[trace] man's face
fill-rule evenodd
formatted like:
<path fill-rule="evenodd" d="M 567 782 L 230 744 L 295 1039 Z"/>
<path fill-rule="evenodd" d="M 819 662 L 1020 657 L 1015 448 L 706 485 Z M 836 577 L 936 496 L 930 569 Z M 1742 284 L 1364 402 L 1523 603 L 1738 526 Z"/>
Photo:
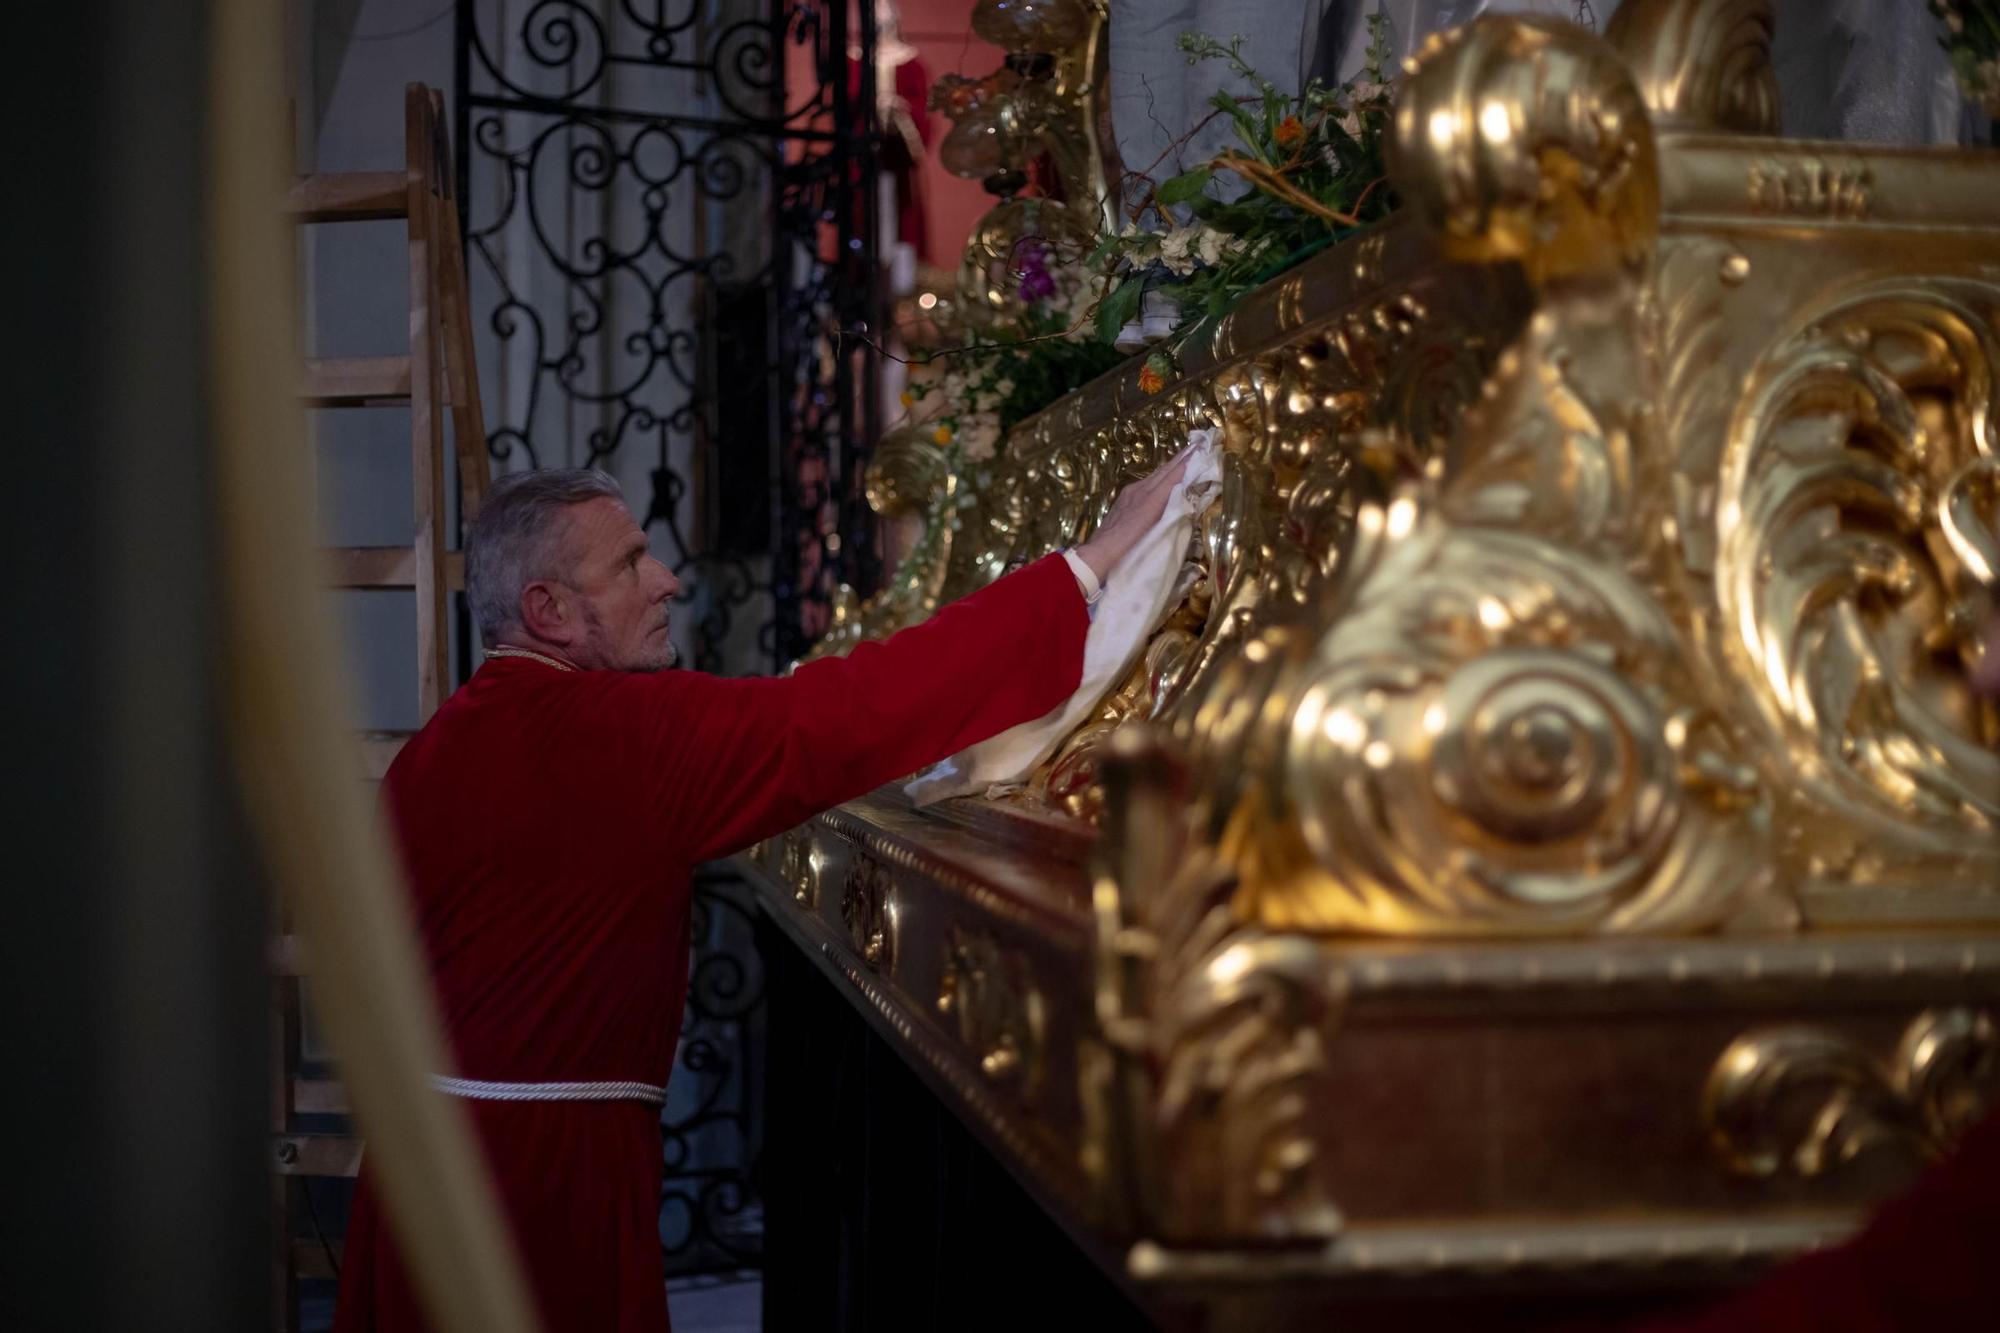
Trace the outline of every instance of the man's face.
<path fill-rule="evenodd" d="M 572 506 L 566 512 L 568 527 L 565 544 L 571 561 L 570 585 L 581 600 L 585 634 L 568 648 L 572 662 L 583 668 L 646 672 L 664 670 L 674 665 L 677 655 L 668 633 L 669 601 L 683 586 L 674 574 L 650 554 L 646 538 L 622 502 L 605 496 Z"/>

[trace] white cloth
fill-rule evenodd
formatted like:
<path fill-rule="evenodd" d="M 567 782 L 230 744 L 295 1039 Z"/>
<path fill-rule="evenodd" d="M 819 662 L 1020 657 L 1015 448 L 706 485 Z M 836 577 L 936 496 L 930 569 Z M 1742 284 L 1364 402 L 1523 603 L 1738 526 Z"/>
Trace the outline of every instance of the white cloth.
<path fill-rule="evenodd" d="M 1186 472 L 1170 494 L 1162 516 L 1109 575 L 1087 632 L 1083 676 L 1070 700 L 1041 718 L 1020 725 L 965 750 L 918 775 L 906 785 L 906 791 L 919 806 L 1025 779 L 1122 679 L 1184 590 L 1181 580 L 1195 520 L 1216 499 L 1221 483 L 1215 431 L 1192 431 Z"/>

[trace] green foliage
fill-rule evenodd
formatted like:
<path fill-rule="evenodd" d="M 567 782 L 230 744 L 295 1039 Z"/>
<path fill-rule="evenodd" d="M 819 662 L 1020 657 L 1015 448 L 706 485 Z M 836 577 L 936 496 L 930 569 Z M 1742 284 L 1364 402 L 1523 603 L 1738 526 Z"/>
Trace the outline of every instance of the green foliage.
<path fill-rule="evenodd" d="M 1013 380 L 1013 391 L 1002 395 L 997 411 L 999 431 L 1004 435 L 1016 425 L 1118 365 L 1124 358 L 1103 342 L 1050 337 L 1043 341 L 1007 346 L 997 354 L 997 368 Z"/>
<path fill-rule="evenodd" d="M 2000 121 L 2000 0 L 1930 0 L 1929 9 L 1939 21 L 1939 44 L 1948 54 L 1950 63 L 1966 97 L 1983 106 Z"/>
<path fill-rule="evenodd" d="M 1313 81 L 1293 97 L 1257 73 L 1242 57 L 1242 43 L 1189 34 L 1179 44 L 1191 62 L 1222 60 L 1249 94 L 1217 93 L 1210 104 L 1232 124 L 1239 148 L 1153 185 L 1137 215 L 1169 224 L 1165 230 L 1130 227 L 1101 237 L 1082 265 L 1106 284 L 1089 320 L 1083 315 L 1091 293 L 1073 288 L 1073 300 L 1038 309 L 1018 335 L 1006 341 L 976 341 L 948 352 L 947 373 L 910 398 L 913 419 L 935 433 L 957 466 L 979 466 L 1011 428 L 1124 361 L 1112 345 L 1126 325 L 1138 317 L 1146 291 L 1159 289 L 1177 301 L 1181 314 L 1175 339 L 1151 351 L 1145 363 L 1147 387 L 1172 379 L 1180 344 L 1207 333 L 1245 294 L 1395 206 L 1384 177 L 1383 146 L 1389 121 L 1387 20 L 1371 16 L 1365 78 L 1334 87 Z M 1353 219 L 1329 222 L 1328 211 Z"/>
<path fill-rule="evenodd" d="M 1159 186 L 1155 195 L 1160 203 L 1171 205 L 1187 203 L 1202 198 L 1213 176 L 1212 169 L 1205 166 L 1173 177 Z"/>
<path fill-rule="evenodd" d="M 1166 230 L 1131 229 L 1102 238 L 1088 260 L 1113 282 L 1096 313 L 1098 338 L 1111 343 L 1138 312 L 1144 290 L 1161 290 L 1177 300 L 1182 316 L 1177 340 L 1199 336 L 1253 289 L 1355 228 L 1386 215 L 1396 203 L 1385 179 L 1384 144 L 1390 121 L 1388 21 L 1379 14 L 1370 17 L 1364 77 L 1338 86 L 1312 80 L 1295 97 L 1278 88 L 1243 60 L 1241 36 L 1226 43 L 1202 34 L 1184 34 L 1178 43 L 1191 64 L 1220 60 L 1247 94 L 1218 90 L 1210 104 L 1233 125 L 1239 147 L 1152 186 L 1136 214 L 1166 224 Z M 1351 219 L 1330 221 L 1325 212 Z"/>
<path fill-rule="evenodd" d="M 1099 302 L 1095 318 L 1096 331 L 1100 342 L 1107 344 L 1113 342 L 1122 326 L 1136 316 L 1144 289 L 1143 284 L 1127 281 L 1114 288 Z"/>

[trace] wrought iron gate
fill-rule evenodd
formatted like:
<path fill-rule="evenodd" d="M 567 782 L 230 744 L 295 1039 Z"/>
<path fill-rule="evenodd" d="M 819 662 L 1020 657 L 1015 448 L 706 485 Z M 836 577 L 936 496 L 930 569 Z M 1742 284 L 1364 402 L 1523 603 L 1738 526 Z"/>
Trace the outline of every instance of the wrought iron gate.
<path fill-rule="evenodd" d="M 796 658 L 823 627 L 839 583 L 867 590 L 878 576 L 872 526 L 861 493 L 862 450 L 878 433 L 877 371 L 871 342 L 842 335 L 881 327 L 877 242 L 874 10 L 868 0 L 459 0 L 457 15 L 457 166 L 482 363 L 492 450 L 499 466 L 598 465 L 620 476 L 658 551 L 688 584 L 691 664 L 703 670 L 770 669 Z M 697 877 L 693 968 L 686 1025 L 664 1124 L 668 1182 L 661 1230 L 671 1273 L 754 1264 L 760 1244 L 749 1174 L 759 1145 L 753 1078 L 761 1029 L 761 980 L 740 885 L 717 869 Z"/>

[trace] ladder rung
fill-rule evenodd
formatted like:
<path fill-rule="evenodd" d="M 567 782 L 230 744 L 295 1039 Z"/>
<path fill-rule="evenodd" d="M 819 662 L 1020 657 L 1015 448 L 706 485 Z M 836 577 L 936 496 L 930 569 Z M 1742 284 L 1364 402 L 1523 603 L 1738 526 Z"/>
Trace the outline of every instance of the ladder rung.
<path fill-rule="evenodd" d="M 331 565 L 329 586 L 350 589 L 406 589 L 414 586 L 415 554 L 413 547 L 344 547 L 324 548 Z M 445 556 L 445 579 L 448 590 L 457 591 L 463 589 L 463 560 L 461 552 L 447 552 Z"/>
<path fill-rule="evenodd" d="M 408 732 L 381 732 L 363 734 L 360 739 L 363 780 L 378 782 L 382 780 L 396 756 L 412 734 Z"/>
<path fill-rule="evenodd" d="M 315 173 L 297 178 L 286 194 L 285 212 L 298 222 L 316 222 L 399 218 L 407 216 L 408 178 L 403 171 Z"/>
<path fill-rule="evenodd" d="M 272 1146 L 274 1167 L 278 1174 L 320 1177 L 352 1177 L 358 1174 L 363 1146 L 361 1138 L 343 1135 L 290 1134 L 274 1136 Z"/>
<path fill-rule="evenodd" d="M 406 355 L 393 356 L 346 358 L 315 358 L 307 360 L 302 399 L 310 406 L 347 406 L 403 403 L 409 401 L 411 389 L 410 358 Z"/>
<path fill-rule="evenodd" d="M 297 1238 L 291 1242 L 291 1262 L 293 1275 L 300 1280 L 331 1280 L 336 1277 L 335 1264 L 344 1257 L 344 1240 L 332 1240 L 323 1242 L 316 1238 Z"/>
<path fill-rule="evenodd" d="M 392 547 L 346 547 L 328 548 L 325 553 L 331 565 L 330 586 L 342 588 L 408 588 L 414 585 L 415 552 L 411 546 Z"/>
<path fill-rule="evenodd" d="M 348 1104 L 343 1084 L 334 1079 L 314 1079 L 301 1077 L 293 1080 L 293 1111 L 297 1114 L 328 1115 L 348 1115 Z"/>

